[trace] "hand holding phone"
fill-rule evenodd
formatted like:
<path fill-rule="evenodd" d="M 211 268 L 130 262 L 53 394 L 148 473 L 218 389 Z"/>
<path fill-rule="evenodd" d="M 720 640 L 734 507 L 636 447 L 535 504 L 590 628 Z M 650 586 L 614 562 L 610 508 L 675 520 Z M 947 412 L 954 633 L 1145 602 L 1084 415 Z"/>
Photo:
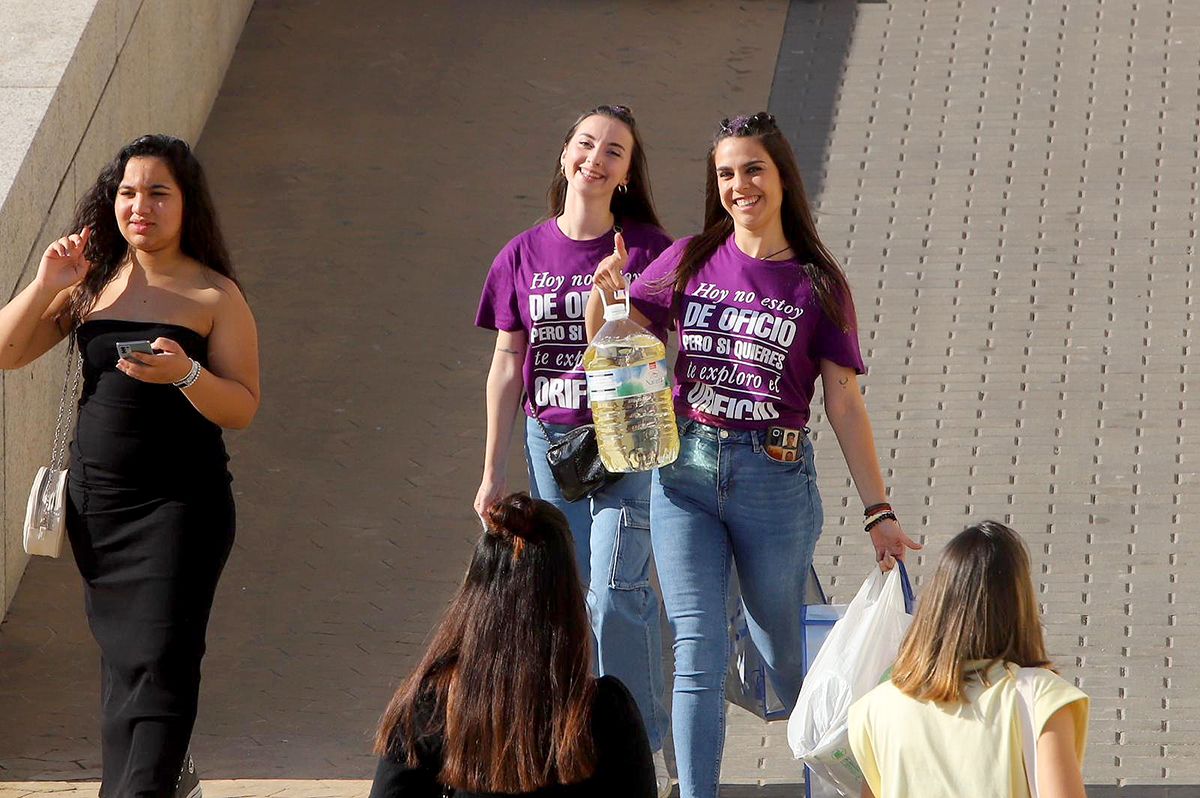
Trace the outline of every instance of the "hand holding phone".
<path fill-rule="evenodd" d="M 166 337 L 159 337 L 149 341 L 129 341 L 116 343 L 117 351 L 119 356 L 115 364 L 116 369 L 132 379 L 151 384 L 166 385 L 178 382 L 185 376 L 190 374 L 194 362 L 179 343 Z"/>
<path fill-rule="evenodd" d="M 151 355 L 155 354 L 150 341 L 146 340 L 140 340 L 142 341 L 116 342 L 116 348 L 119 358 L 132 361 L 137 362 L 136 358 L 131 357 L 132 353 L 137 353 Z"/>

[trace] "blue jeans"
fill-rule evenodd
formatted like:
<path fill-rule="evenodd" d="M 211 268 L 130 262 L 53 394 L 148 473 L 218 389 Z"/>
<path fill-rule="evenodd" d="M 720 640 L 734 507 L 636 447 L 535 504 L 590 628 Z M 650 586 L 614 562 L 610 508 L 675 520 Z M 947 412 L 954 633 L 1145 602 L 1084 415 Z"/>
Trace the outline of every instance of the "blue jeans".
<path fill-rule="evenodd" d="M 631 473 L 589 498 L 569 503 L 562 496 L 546 462 L 547 441 L 536 421 L 526 419 L 526 455 L 532 495 L 553 504 L 567 516 L 573 534 L 580 576 L 584 583 L 595 643 L 598 674 L 615 676 L 627 686 L 638 705 L 653 751 L 661 750 L 670 722 L 663 700 L 664 688 L 659 597 L 651 582 L 652 549 L 650 540 L 649 507 L 650 473 Z M 546 424 L 552 436 L 564 434 L 570 426 Z"/>
<path fill-rule="evenodd" d="M 763 432 L 722 430 L 689 420 L 681 423 L 681 451 L 677 461 L 654 472 L 651 493 L 652 539 L 665 608 L 674 632 L 675 669 L 672 718 L 681 798 L 717 798 L 725 730 L 724 685 L 729 654 L 727 598 L 731 559 L 736 564 L 751 637 L 763 657 L 777 694 L 792 707 L 802 685 L 801 610 L 805 580 L 823 519 L 810 442 L 805 438 L 800 459 L 792 463 L 775 462 L 763 450 Z"/>

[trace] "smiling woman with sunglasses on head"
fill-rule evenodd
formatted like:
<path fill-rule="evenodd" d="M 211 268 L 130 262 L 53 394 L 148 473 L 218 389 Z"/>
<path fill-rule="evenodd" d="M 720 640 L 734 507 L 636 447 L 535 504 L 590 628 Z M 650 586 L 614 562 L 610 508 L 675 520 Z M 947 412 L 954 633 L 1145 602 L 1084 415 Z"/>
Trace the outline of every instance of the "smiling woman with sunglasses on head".
<path fill-rule="evenodd" d="M 201 795 L 201 789 L 187 751 L 196 714 L 207 623 L 217 583 L 234 540 L 234 506 L 221 429 L 246 427 L 259 408 L 258 336 L 254 319 L 233 273 L 201 166 L 185 142 L 166 135 L 149 135 L 124 146 L 80 200 L 70 234 L 47 247 L 33 281 L 0 311 L 0 368 L 18 368 L 37 359 L 70 334 L 83 358 L 83 388 L 70 456 L 66 526 L 83 580 L 88 621 L 102 654 L 101 727 L 103 770 L 101 794 L 113 798 Z M 125 358 L 129 343 L 141 346 Z"/>
<path fill-rule="evenodd" d="M 866 510 L 864 523 L 878 560 L 887 567 L 908 548 L 920 548 L 905 535 L 889 505 L 857 376 L 863 372 L 850 290 L 840 267 L 819 239 L 791 148 L 768 113 L 722 121 L 707 160 L 704 229 L 699 235 L 677 242 L 654 262 L 631 287 L 634 320 L 653 329 L 674 326 L 680 341 L 674 396 L 682 440 L 679 459 L 655 472 L 651 493 L 653 545 L 665 606 L 675 634 L 674 736 L 682 798 L 716 798 L 724 736 L 724 693 L 728 640 L 727 594 L 731 561 L 736 564 L 751 636 L 767 663 L 777 694 L 794 704 L 802 681 L 799 604 L 823 518 L 806 426 L 817 376 L 823 381 L 826 411 Z M 594 280 L 596 287 L 610 293 L 622 287 L 626 251 L 618 239 L 618 251 L 599 264 Z M 602 312 L 599 292 L 593 292 L 587 309 L 589 336 L 600 327 Z"/>
<path fill-rule="evenodd" d="M 654 209 L 644 148 L 629 108 L 604 104 L 581 115 L 566 133 L 549 190 L 549 219 L 515 237 L 498 253 L 486 279 L 475 324 L 498 333 L 487 385 L 487 431 L 483 478 L 474 504 L 477 514 L 505 491 L 509 445 L 516 415 L 523 405 L 526 455 L 532 494 L 555 505 L 567 516 L 575 539 L 577 561 L 585 586 L 596 642 L 599 673 L 618 677 L 634 694 L 655 752 L 661 793 L 671 786 L 660 751 L 668 727 L 660 653 L 659 598 L 651 584 L 651 547 L 649 537 L 649 473 L 630 474 L 584 499 L 569 503 L 556 484 L 546 458 L 548 446 L 574 428 L 593 422 L 581 362 L 587 344 L 583 314 L 596 262 L 614 249 L 614 236 L 621 230 L 628 250 L 623 273 L 632 280 L 670 244 Z"/>

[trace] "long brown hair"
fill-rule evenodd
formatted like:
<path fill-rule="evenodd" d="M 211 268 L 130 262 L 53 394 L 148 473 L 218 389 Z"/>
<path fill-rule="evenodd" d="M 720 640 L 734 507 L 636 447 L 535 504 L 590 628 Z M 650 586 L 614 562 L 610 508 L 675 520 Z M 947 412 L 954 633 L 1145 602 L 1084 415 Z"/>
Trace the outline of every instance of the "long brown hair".
<path fill-rule="evenodd" d="M 715 151 L 722 140 L 731 137 L 754 137 L 760 142 L 779 171 L 783 193 L 781 219 L 784 235 L 796 258 L 803 262 L 823 313 L 840 328 L 848 331 L 855 323 L 850 288 L 841 267 L 819 237 L 792 148 L 770 114 L 761 112 L 754 115 L 722 120 L 707 154 L 705 182 L 705 210 L 702 232 L 690 239 L 675 270 L 664 283 L 673 286 L 677 297 L 681 295 L 689 281 L 734 231 L 733 219 L 722 205 L 716 174 Z"/>
<path fill-rule="evenodd" d="M 991 664 L 1005 660 L 1023 667 L 1049 667 L 1030 570 L 1030 559 L 1017 533 L 997 521 L 985 521 L 961 531 L 944 549 L 930 584 L 924 588 L 916 615 L 895 663 L 891 680 L 901 691 L 915 698 L 943 702 L 964 701 L 964 664 L 971 660 L 983 660 Z"/>
<path fill-rule="evenodd" d="M 69 231 L 75 233 L 87 226 L 93 230 L 83 255 L 93 264 L 86 276 L 73 293 L 65 315 L 67 326 L 73 328 L 90 309 L 105 286 L 114 278 L 129 256 L 129 245 L 121 233 L 115 217 L 115 200 L 129 160 L 136 157 L 153 157 L 161 159 L 169 169 L 182 194 L 183 216 L 180 246 L 182 253 L 238 284 L 218 222 L 217 215 L 202 167 L 186 142 L 165 134 L 143 135 L 123 147 L 101 171 L 95 182 L 79 200 Z"/>
<path fill-rule="evenodd" d="M 590 666 L 590 631 L 568 523 L 558 508 L 523 493 L 514 493 L 490 505 L 484 513 L 485 526 L 463 583 L 437 627 L 422 661 L 395 693 L 380 722 L 374 745 L 379 755 L 405 756 L 410 764 L 417 765 L 416 739 L 441 734 L 443 756 L 440 783 L 466 791 L 505 793 L 530 792 L 548 785 L 576 783 L 592 775 L 596 763 L 590 722 L 595 685 Z"/>
<path fill-rule="evenodd" d="M 621 105 L 600 105 L 581 114 L 569 128 L 563 140 L 564 147 L 568 144 L 582 122 L 592 116 L 604 116 L 621 122 L 631 131 L 633 144 L 626 191 L 614 191 L 610 203 L 610 210 L 620 222 L 639 221 L 663 229 L 654 205 L 645 150 L 636 122 L 629 107 Z M 560 164 L 556 158 L 553 177 L 547 193 L 548 207 L 548 218 L 556 218 L 564 212 L 567 187 L 567 181 Z"/>

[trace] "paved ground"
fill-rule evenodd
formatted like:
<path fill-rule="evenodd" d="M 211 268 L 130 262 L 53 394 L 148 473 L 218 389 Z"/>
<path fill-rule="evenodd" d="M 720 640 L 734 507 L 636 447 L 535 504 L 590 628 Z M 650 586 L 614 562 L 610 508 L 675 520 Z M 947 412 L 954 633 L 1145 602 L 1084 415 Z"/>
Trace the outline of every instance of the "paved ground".
<path fill-rule="evenodd" d="M 1200 594 L 1177 587 L 1198 546 L 1180 528 L 1195 513 L 1196 443 L 1184 421 L 1196 366 L 1192 345 L 1200 75 L 1194 67 L 1200 8 L 1177 0 L 1090 0 L 1071 4 L 930 0 L 884 3 L 819 2 L 636 4 L 445 3 L 400 14 L 385 0 L 364 0 L 348 18 L 335 3 L 258 1 L 201 146 L 263 332 L 266 403 L 253 429 L 231 440 L 241 513 L 240 539 L 218 599 L 195 749 L 211 795 L 365 796 L 370 727 L 458 578 L 474 530 L 469 505 L 477 477 L 489 337 L 468 328 L 482 273 L 497 247 L 538 216 L 561 130 L 578 109 L 605 100 L 631 103 L 647 131 L 657 196 L 673 233 L 691 231 L 699 216 L 700 156 L 715 118 L 769 105 L 790 131 L 819 202 L 821 230 L 852 276 L 869 365 L 868 399 L 897 507 L 932 552 L 970 518 L 999 517 L 1025 533 L 1032 547 L 1053 656 L 1094 699 L 1087 780 L 1176 787 L 1121 795 L 1200 796 L 1198 701 L 1200 667 L 1181 653 L 1196 644 Z M 70 563 L 34 563 L 0 632 L 0 794 L 95 794 L 95 660 Z M 845 599 L 869 566 L 838 447 L 818 416 L 814 423 L 828 523 L 817 562 L 835 596 Z M 776 726 L 731 710 L 725 796 L 795 796 L 799 778 Z"/>
<path fill-rule="evenodd" d="M 999 517 L 1025 534 L 1033 552 L 1050 648 L 1064 672 L 1093 697 L 1087 774 L 1089 782 L 1200 785 L 1200 728 L 1196 721 L 1200 665 L 1186 653 L 1197 645 L 1200 593 L 1179 586 L 1200 547 L 1182 528 L 1197 512 L 1197 438 L 1186 421 L 1198 363 L 1193 345 L 1200 110 L 1194 45 L 1200 38 L 1200 5 L 1165 0 L 1065 3 L 918 0 L 889 4 L 858 4 L 826 148 L 815 125 L 797 128 L 801 145 L 822 153 L 821 231 L 852 274 L 872 372 L 867 390 L 878 439 L 895 472 L 891 488 L 911 526 L 921 528 L 932 552 L 969 518 Z M 844 473 L 823 436 L 824 496 L 833 500 Z M 841 548 L 825 545 L 825 570 L 851 580 L 859 567 L 837 562 Z M 795 108 L 781 94 L 777 78 L 772 103 Z"/>
<path fill-rule="evenodd" d="M 477 526 L 470 508 L 480 471 L 483 387 L 492 339 L 470 327 L 483 273 L 499 246 L 539 216 L 563 132 L 579 110 L 604 101 L 631 104 L 646 130 L 658 197 L 673 231 L 696 225 L 703 148 L 710 128 L 725 114 L 765 107 L 787 8 L 781 1 L 736 7 L 717 0 L 657 11 L 634 2 L 614 6 L 467 2 L 399 5 L 385 0 L 358 3 L 349 17 L 338 3 L 258 0 L 200 146 L 263 336 L 264 406 L 250 431 L 230 438 L 239 504 L 239 539 L 215 607 L 195 749 L 210 795 L 362 795 L 373 769 L 368 738 L 392 688 L 413 662 L 431 623 L 458 582 Z M 94 783 L 64 788 L 62 781 L 97 777 L 95 652 L 82 619 L 77 578 L 70 563 L 34 562 L 0 635 L 0 792 L 94 791 Z"/>

